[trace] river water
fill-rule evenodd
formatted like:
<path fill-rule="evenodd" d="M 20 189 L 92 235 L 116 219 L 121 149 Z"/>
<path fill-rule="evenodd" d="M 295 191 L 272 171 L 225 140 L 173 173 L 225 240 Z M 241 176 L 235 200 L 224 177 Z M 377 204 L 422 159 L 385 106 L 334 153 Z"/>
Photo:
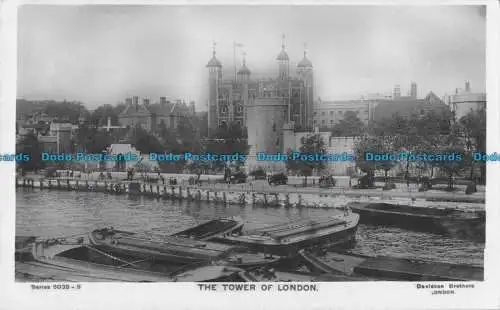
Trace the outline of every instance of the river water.
<path fill-rule="evenodd" d="M 174 233 L 215 217 L 240 216 L 245 222 L 244 228 L 248 230 L 301 218 L 330 216 L 334 210 L 306 208 L 297 209 L 277 208 L 267 208 L 247 205 L 243 206 L 232 205 L 228 206 L 196 202 L 181 202 L 142 197 L 115 196 L 103 193 L 87 192 L 53 191 L 17 188 L 16 193 L 16 236 L 27 236 L 59 237 L 88 232 L 93 229 L 113 226 L 114 228 L 139 232 L 146 231 L 164 234 Z M 483 258 L 484 244 L 468 240 L 457 239 L 426 233 L 409 231 L 399 228 L 366 225 L 360 224 L 358 231 L 356 244 L 352 251 L 354 253 L 373 256 L 379 255 L 483 266 Z"/>

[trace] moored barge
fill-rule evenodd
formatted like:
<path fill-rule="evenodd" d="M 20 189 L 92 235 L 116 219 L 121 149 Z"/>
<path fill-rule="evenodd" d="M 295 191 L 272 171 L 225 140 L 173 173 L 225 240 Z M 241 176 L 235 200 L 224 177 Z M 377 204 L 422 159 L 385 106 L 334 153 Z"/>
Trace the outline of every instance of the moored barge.
<path fill-rule="evenodd" d="M 322 272 L 328 274 L 343 274 L 351 276 L 362 276 L 385 281 L 482 281 L 484 276 L 484 269 L 481 267 L 420 260 L 380 256 L 373 257 L 360 255 L 356 255 L 351 253 L 329 253 L 321 257 L 315 255 L 305 250 L 301 250 L 300 255 L 308 269 L 314 272 Z"/>
<path fill-rule="evenodd" d="M 223 238 L 217 237 L 212 240 L 223 243 L 237 245 L 246 247 L 255 252 L 268 253 L 283 256 L 293 256 L 297 254 L 299 250 L 320 245 L 325 247 L 340 246 L 351 244 L 355 241 L 355 236 L 359 221 L 359 215 L 355 213 L 349 212 L 341 216 L 336 216 L 318 219 L 309 219 L 293 221 L 288 223 L 280 224 L 254 230 L 245 234 L 228 236 Z"/>
<path fill-rule="evenodd" d="M 103 229 L 95 230 L 89 234 L 90 243 L 97 249 L 116 255 L 160 262 L 167 264 L 179 264 L 177 265 L 208 263 L 214 263 L 244 268 L 253 268 L 255 267 L 276 264 L 280 261 L 281 257 L 275 257 L 261 253 L 250 253 L 245 248 L 237 246 L 170 236 L 165 236 L 150 234 L 142 234 L 105 228 Z"/>
<path fill-rule="evenodd" d="M 142 260 L 129 261 L 95 249 L 82 240 L 68 241 L 64 239 L 42 239 L 38 238 L 30 244 L 31 250 L 27 256 L 26 247 L 16 249 L 15 273 L 17 281 L 44 282 L 50 281 L 63 282 L 175 282 L 180 281 L 195 282 L 234 281 L 239 279 L 238 275 L 242 270 L 234 267 L 210 265 L 200 266 L 186 266 L 182 269 L 177 267 L 168 272 L 163 269 L 152 268 L 151 264 Z M 19 255 L 16 251 L 22 251 L 24 255 Z"/>
<path fill-rule="evenodd" d="M 484 241 L 485 235 L 485 213 L 474 211 L 468 212 L 461 210 L 449 208 L 418 207 L 414 206 L 397 205 L 385 203 L 366 203 L 352 202 L 347 204 L 353 211 L 360 214 L 361 218 L 361 223 L 402 227 L 402 228 L 467 238 L 479 241 Z"/>

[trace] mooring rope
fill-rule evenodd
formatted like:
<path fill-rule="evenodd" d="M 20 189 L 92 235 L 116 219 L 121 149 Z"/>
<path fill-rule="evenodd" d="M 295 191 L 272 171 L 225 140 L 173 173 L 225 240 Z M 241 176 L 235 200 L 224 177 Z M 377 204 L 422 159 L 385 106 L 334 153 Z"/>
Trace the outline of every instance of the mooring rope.
<path fill-rule="evenodd" d="M 131 265 L 135 267 L 139 267 L 131 262 L 128 262 L 124 260 L 118 258 L 112 255 L 99 250 L 88 245 L 82 245 L 85 247 L 91 250 L 98 252 L 98 253 L 110 258 L 118 261 L 124 263 L 122 264 Z"/>

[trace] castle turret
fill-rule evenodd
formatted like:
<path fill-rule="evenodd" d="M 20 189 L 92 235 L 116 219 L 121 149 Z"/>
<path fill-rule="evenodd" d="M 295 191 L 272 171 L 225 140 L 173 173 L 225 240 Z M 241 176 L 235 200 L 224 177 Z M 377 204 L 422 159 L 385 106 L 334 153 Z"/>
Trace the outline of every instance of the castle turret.
<path fill-rule="evenodd" d="M 282 49 L 276 58 L 277 64 L 277 75 L 278 79 L 284 80 L 288 80 L 289 76 L 289 57 L 285 50 L 285 45 L 284 41 L 285 37 L 283 34 L 282 41 Z"/>
<path fill-rule="evenodd" d="M 245 57 L 246 55 L 247 54 L 243 53 L 243 60 L 242 67 L 238 70 L 237 74 L 237 78 L 238 82 L 245 82 L 250 80 L 251 71 L 246 67 L 246 61 Z"/>
<path fill-rule="evenodd" d="M 299 78 L 303 83 L 305 93 L 303 94 L 304 100 L 304 105 L 300 112 L 304 117 L 304 123 L 300 125 L 308 127 L 312 126 L 313 119 L 312 118 L 313 111 L 314 93 L 314 81 L 313 66 L 311 62 L 307 57 L 307 53 L 306 46 L 304 46 L 304 56 L 302 60 L 297 64 L 297 74 Z"/>
<path fill-rule="evenodd" d="M 219 92 L 220 86 L 222 82 L 222 65 L 220 61 L 216 58 L 215 43 L 214 42 L 213 49 L 213 55 L 212 57 L 206 66 L 209 70 L 209 78 L 208 111 L 208 133 L 210 137 L 218 126 L 218 111 L 219 109 L 218 104 Z"/>

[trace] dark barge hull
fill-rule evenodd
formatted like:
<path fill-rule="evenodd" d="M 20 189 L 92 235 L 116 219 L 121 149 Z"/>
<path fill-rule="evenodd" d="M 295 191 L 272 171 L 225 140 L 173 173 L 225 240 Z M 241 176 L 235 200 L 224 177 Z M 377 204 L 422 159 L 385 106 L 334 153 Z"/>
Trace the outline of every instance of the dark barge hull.
<path fill-rule="evenodd" d="M 291 244 L 269 244 L 253 243 L 247 240 L 243 240 L 223 238 L 215 238 L 214 241 L 222 243 L 246 247 L 254 252 L 266 253 L 286 257 L 291 257 L 296 256 L 301 249 L 315 247 L 319 246 L 331 248 L 332 247 L 350 247 L 355 241 L 355 237 L 357 230 L 357 226 L 348 229 L 330 234 L 304 240 Z"/>
<path fill-rule="evenodd" d="M 322 272 L 328 274 L 337 274 L 341 273 L 352 275 L 363 276 L 385 281 L 483 281 L 484 277 L 484 268 L 473 266 L 436 262 L 407 259 L 381 256 L 377 257 L 372 257 L 347 253 L 329 253 L 335 263 L 328 262 L 324 259 L 307 252 L 301 250 L 300 254 L 306 266 L 316 272 Z"/>
<path fill-rule="evenodd" d="M 276 266 L 284 263 L 288 264 L 288 261 L 280 257 L 269 257 L 260 253 L 249 253 L 246 248 L 212 242 L 202 241 L 169 236 L 167 237 L 163 236 L 156 240 L 149 240 L 144 237 L 134 238 L 135 234 L 130 232 L 120 231 L 115 231 L 120 237 L 115 244 L 101 240 L 96 236 L 103 230 L 90 233 L 89 238 L 94 248 L 105 253 L 110 253 L 121 258 L 152 262 L 156 265 L 172 265 L 177 266 L 203 264 L 218 261 L 225 265 L 245 269 L 267 266 Z"/>
<path fill-rule="evenodd" d="M 109 230 L 97 230 L 89 233 L 89 239 L 91 243 L 96 249 L 126 257 L 135 257 L 141 259 L 151 258 L 159 262 L 168 262 L 176 264 L 190 264 L 202 262 L 208 262 L 225 258 L 234 249 L 227 246 L 209 242 L 192 240 L 183 238 L 148 235 L 144 236 L 138 236 L 134 233 L 123 231 L 113 231 L 111 235 L 107 235 Z M 104 240 L 102 237 L 104 233 Z M 112 240 L 116 236 L 117 238 Z"/>
<path fill-rule="evenodd" d="M 411 281 L 484 281 L 484 269 L 479 267 L 432 262 L 413 260 L 401 259 L 389 257 L 377 257 L 372 259 L 367 260 L 358 266 L 354 268 L 355 272 L 362 275 L 375 277 L 380 276 L 398 280 Z"/>
<path fill-rule="evenodd" d="M 356 213 L 361 214 L 360 222 L 364 224 L 384 225 L 398 227 L 412 230 L 459 237 L 485 242 L 485 223 L 484 214 L 468 217 L 463 211 L 448 209 L 448 210 L 419 207 L 404 206 L 381 203 L 370 204 L 356 203 L 351 203 L 347 205 Z"/>

